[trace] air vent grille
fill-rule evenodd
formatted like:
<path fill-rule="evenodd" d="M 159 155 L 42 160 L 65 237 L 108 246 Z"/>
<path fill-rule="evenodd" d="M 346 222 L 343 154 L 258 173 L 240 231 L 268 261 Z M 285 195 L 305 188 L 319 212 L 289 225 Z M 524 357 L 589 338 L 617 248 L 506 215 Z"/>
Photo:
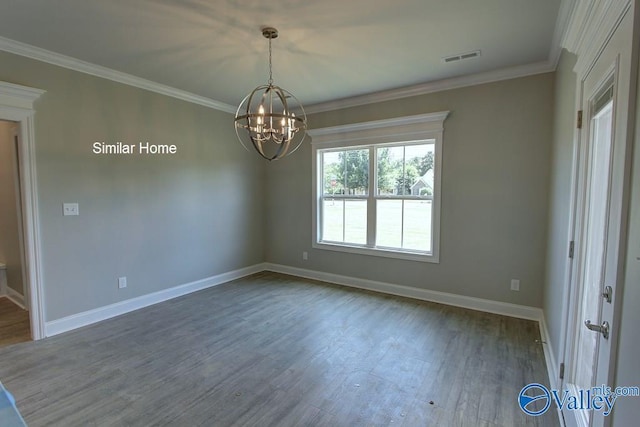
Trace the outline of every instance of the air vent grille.
<path fill-rule="evenodd" d="M 480 50 L 476 50 L 474 51 L 469 52 L 453 55 L 447 56 L 442 58 L 443 63 L 449 63 L 473 58 L 478 57 L 482 54 Z"/>

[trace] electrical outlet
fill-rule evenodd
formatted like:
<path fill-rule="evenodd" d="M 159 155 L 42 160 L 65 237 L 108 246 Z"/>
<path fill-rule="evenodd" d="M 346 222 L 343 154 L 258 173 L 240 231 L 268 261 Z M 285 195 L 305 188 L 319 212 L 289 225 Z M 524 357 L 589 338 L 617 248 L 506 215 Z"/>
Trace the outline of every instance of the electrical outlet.
<path fill-rule="evenodd" d="M 118 288 L 121 289 L 126 288 L 127 286 L 127 278 L 125 277 L 119 277 L 118 280 Z"/>
<path fill-rule="evenodd" d="M 518 279 L 512 279 L 511 282 L 511 290 L 514 291 L 519 291 L 520 289 L 520 280 Z"/>
<path fill-rule="evenodd" d="M 308 260 L 308 252 L 304 251 L 302 253 L 302 259 L 304 260 Z"/>
<path fill-rule="evenodd" d="M 79 207 L 78 203 L 63 203 L 63 215 L 66 216 L 75 216 L 79 215 Z"/>

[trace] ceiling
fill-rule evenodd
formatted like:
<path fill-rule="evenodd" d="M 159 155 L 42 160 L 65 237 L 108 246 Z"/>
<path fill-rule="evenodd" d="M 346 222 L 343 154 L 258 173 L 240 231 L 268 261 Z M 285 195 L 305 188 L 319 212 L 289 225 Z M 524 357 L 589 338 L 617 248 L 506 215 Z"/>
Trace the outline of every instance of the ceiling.
<path fill-rule="evenodd" d="M 321 0 L 55 0 L 1 0 L 0 5 L 0 37 L 34 46 L 214 100 L 233 109 L 248 92 L 268 80 L 268 43 L 259 30 L 264 26 L 275 26 L 281 35 L 273 41 L 273 70 L 275 83 L 290 91 L 306 106 L 466 76 L 506 69 L 544 64 L 553 70 L 559 37 L 556 30 L 561 0 Z M 481 50 L 481 57 L 445 64 L 441 57 Z"/>

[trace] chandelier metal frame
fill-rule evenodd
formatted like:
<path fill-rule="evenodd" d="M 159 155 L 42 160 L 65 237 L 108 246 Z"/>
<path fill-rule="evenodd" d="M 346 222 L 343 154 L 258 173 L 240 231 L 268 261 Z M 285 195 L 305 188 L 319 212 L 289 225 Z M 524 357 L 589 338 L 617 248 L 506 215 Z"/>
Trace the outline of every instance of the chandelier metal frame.
<path fill-rule="evenodd" d="M 272 39 L 278 38 L 278 30 L 272 27 L 263 27 L 262 34 L 269 42 L 269 79 L 267 84 L 258 86 L 244 98 L 237 109 L 234 121 L 236 133 L 242 145 L 248 150 L 250 145 L 264 158 L 268 160 L 276 160 L 289 155 L 298 149 L 305 137 L 307 120 L 304 109 L 296 97 L 288 91 L 278 86 L 273 83 L 272 58 Z M 295 101 L 298 106 L 292 107 L 291 101 Z M 297 116 L 294 110 L 298 112 Z"/>

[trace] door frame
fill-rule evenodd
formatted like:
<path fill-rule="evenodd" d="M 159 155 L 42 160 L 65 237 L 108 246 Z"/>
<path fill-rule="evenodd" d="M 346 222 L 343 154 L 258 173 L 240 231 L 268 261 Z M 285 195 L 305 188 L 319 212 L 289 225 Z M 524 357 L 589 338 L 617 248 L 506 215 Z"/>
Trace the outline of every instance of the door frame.
<path fill-rule="evenodd" d="M 634 16 L 633 2 L 629 0 L 620 0 L 609 3 L 606 10 L 603 5 L 592 0 L 587 0 L 578 4 L 574 11 L 573 20 L 580 18 L 580 22 L 573 22 L 563 42 L 563 47 L 579 56 L 574 69 L 576 76 L 575 112 L 581 111 L 584 101 L 584 82 L 614 34 L 627 14 Z M 630 150 L 634 137 L 629 127 L 635 116 L 633 96 L 631 95 L 629 108 L 625 121 L 626 157 L 623 183 L 621 223 L 618 245 L 618 281 L 613 302 L 616 314 L 611 325 L 611 350 L 607 376 L 613 382 L 615 370 L 621 306 L 623 290 L 626 235 L 628 214 L 629 188 L 631 179 L 630 168 L 631 161 Z M 573 136 L 572 165 L 570 189 L 568 243 L 577 242 L 581 232 L 584 215 L 583 204 L 584 196 L 581 192 L 584 187 L 586 159 L 582 158 L 583 150 L 583 132 L 576 125 Z M 570 322 L 575 318 L 576 271 L 579 259 L 579 249 L 576 245 L 573 258 L 568 257 L 565 265 L 560 340 L 559 356 L 563 367 L 571 353 L 571 343 L 568 337 L 571 331 Z M 635 91 L 636 76 L 630 72 L 630 88 Z M 631 68 L 633 68 L 633 55 L 634 43 L 631 39 L 628 46 L 631 51 Z M 615 69 L 616 86 L 621 71 L 618 60 Z M 590 126 L 588 112 L 585 110 L 584 126 Z M 604 426 L 610 425 L 612 417 L 605 417 Z M 560 379 L 559 388 L 565 384 L 565 379 Z"/>
<path fill-rule="evenodd" d="M 19 146 L 20 168 L 20 189 L 22 197 L 22 208 L 23 238 L 25 249 L 26 276 L 23 280 L 27 283 L 28 297 L 28 302 L 32 340 L 38 340 L 45 337 L 45 322 L 43 298 L 40 239 L 40 235 L 35 148 L 35 127 L 34 120 L 35 112 L 33 104 L 45 91 L 0 81 L 0 119 L 18 123 L 21 138 Z"/>
<path fill-rule="evenodd" d="M 23 307 L 29 310 L 30 303 L 29 298 L 30 290 L 26 280 L 27 274 L 27 269 L 26 256 L 24 237 L 25 236 L 22 210 L 23 202 L 22 204 L 21 181 L 20 172 L 21 168 L 20 161 L 21 156 L 20 151 L 21 139 L 21 135 L 19 123 L 13 122 L 11 135 L 12 139 L 11 144 L 15 149 L 15 156 L 14 160 L 15 170 L 14 175 L 15 189 L 17 197 L 16 204 L 16 208 L 18 223 L 19 246 L 21 265 L 22 288 L 23 302 L 22 300 Z"/>

